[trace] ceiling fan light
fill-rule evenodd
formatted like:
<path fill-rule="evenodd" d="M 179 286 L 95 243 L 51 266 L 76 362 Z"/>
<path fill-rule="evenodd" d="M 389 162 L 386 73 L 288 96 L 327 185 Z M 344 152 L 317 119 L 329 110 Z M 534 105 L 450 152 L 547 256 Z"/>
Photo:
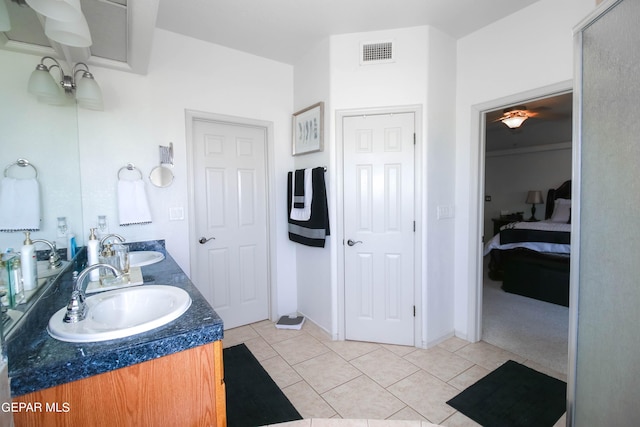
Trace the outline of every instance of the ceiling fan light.
<path fill-rule="evenodd" d="M 501 120 L 505 125 L 512 129 L 520 127 L 524 121 L 529 117 L 525 116 L 522 116 L 516 115 L 518 116 L 512 116 L 505 118 Z"/>
<path fill-rule="evenodd" d="M 77 20 L 69 21 L 62 21 L 50 18 L 46 18 L 45 27 L 45 34 L 48 38 L 57 42 L 68 46 L 84 48 L 92 46 L 92 40 L 89 28 L 86 19 L 81 13 Z"/>
<path fill-rule="evenodd" d="M 26 0 L 26 3 L 34 10 L 38 13 L 46 17 L 60 21 L 72 21 L 77 20 L 79 16 L 82 16 L 82 13 L 80 4 L 80 0 Z"/>

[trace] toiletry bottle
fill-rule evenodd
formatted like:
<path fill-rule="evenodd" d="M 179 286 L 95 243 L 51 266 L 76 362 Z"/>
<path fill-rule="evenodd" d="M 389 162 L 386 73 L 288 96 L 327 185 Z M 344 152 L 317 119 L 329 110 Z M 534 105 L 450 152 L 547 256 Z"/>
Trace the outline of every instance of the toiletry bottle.
<path fill-rule="evenodd" d="M 6 263 L 4 259 L 2 254 L 0 254 L 0 303 L 5 307 L 9 305 L 9 293 L 10 291 L 8 283 L 9 278 Z"/>
<path fill-rule="evenodd" d="M 74 233 L 70 233 L 66 236 L 68 237 L 67 254 L 67 260 L 71 260 L 75 257 L 77 250 L 77 246 L 76 237 Z"/>
<path fill-rule="evenodd" d="M 26 291 L 30 291 L 36 289 L 38 280 L 37 279 L 37 261 L 35 247 L 30 237 L 30 232 L 25 230 L 25 240 L 20 252 L 21 256 L 21 264 L 23 288 Z"/>
<path fill-rule="evenodd" d="M 10 307 L 14 309 L 17 305 L 25 302 L 24 289 L 23 291 L 20 257 L 14 255 L 14 256 L 6 262 L 9 267 L 9 284 L 10 290 L 9 295 Z"/>
<path fill-rule="evenodd" d="M 96 229 L 91 227 L 89 239 L 87 245 L 87 258 L 89 266 L 97 264 L 99 261 L 99 241 L 95 233 Z M 98 281 L 100 277 L 99 269 L 94 269 L 90 271 L 90 281 Z"/>
<path fill-rule="evenodd" d="M 112 243 L 106 243 L 104 248 L 100 255 L 99 260 L 100 263 L 108 264 L 118 268 L 117 263 L 117 258 L 112 248 Z M 105 268 L 101 270 L 101 277 L 105 276 L 109 274 L 111 270 Z"/>

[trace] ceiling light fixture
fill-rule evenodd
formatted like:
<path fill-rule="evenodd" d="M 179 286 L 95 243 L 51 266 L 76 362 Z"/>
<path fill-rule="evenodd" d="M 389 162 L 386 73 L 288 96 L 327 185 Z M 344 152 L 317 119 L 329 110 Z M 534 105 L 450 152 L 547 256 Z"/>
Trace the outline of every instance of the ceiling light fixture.
<path fill-rule="evenodd" d="M 95 110 L 103 110 L 103 105 L 102 94 L 99 86 L 90 72 L 88 66 L 84 63 L 78 63 L 74 65 L 71 75 L 65 75 L 60 63 L 55 59 L 45 55 L 30 76 L 28 84 L 28 91 L 37 96 L 39 101 L 47 104 L 60 105 L 68 103 L 75 94 L 75 99 L 78 105 L 84 108 Z M 58 86 L 49 70 L 58 67 L 60 74 L 60 83 Z M 49 60 L 53 62 L 48 68 L 45 64 L 45 60 Z M 80 80 L 76 79 L 77 73 L 81 73 Z"/>
<path fill-rule="evenodd" d="M 528 119 L 528 115 L 526 111 L 526 107 L 523 106 L 513 107 L 514 108 L 504 109 L 503 117 L 499 120 L 511 129 L 517 128 L 521 126 L 524 121 Z"/>

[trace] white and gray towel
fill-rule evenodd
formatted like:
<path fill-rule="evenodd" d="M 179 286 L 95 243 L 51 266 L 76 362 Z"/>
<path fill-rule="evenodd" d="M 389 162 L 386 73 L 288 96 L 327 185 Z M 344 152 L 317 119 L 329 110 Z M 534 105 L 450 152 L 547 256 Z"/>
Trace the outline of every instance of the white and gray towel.
<path fill-rule="evenodd" d="M 309 221 L 311 214 L 311 205 L 313 198 L 312 168 L 307 168 L 301 173 L 291 173 L 291 185 L 294 190 L 290 201 L 291 205 L 290 214 L 290 219 L 300 221 Z M 295 188 L 303 188 L 303 196 L 296 195 Z M 302 178 L 304 182 L 302 184 L 298 181 Z"/>
<path fill-rule="evenodd" d="M 19 179 L 8 177 L 4 177 L 0 183 L 0 231 L 6 232 L 25 231 L 38 231 L 40 228 L 41 212 L 39 183 L 36 178 L 24 179 Z"/>
<path fill-rule="evenodd" d="M 119 223 L 123 226 L 151 223 L 151 216 L 143 181 L 140 179 L 136 180 L 118 180 L 118 201 Z"/>

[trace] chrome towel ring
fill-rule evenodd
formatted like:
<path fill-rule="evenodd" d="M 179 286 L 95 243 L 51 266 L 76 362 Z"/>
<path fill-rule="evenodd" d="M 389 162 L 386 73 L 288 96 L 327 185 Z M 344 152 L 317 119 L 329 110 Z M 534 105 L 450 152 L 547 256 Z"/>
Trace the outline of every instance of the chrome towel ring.
<path fill-rule="evenodd" d="M 134 170 L 138 172 L 140 176 L 140 179 L 143 179 L 143 175 L 141 171 L 132 163 L 128 163 L 127 165 L 119 169 L 117 176 L 118 176 L 118 180 L 121 180 L 121 172 L 125 170 L 131 171 L 135 171 Z"/>
<path fill-rule="evenodd" d="M 35 172 L 35 177 L 37 180 L 38 176 L 38 172 L 37 168 L 26 159 L 19 158 L 17 161 L 5 167 L 4 172 L 4 177 L 8 177 L 8 172 L 11 167 L 16 166 L 23 167 L 27 167 L 29 166 L 33 168 Z"/>

